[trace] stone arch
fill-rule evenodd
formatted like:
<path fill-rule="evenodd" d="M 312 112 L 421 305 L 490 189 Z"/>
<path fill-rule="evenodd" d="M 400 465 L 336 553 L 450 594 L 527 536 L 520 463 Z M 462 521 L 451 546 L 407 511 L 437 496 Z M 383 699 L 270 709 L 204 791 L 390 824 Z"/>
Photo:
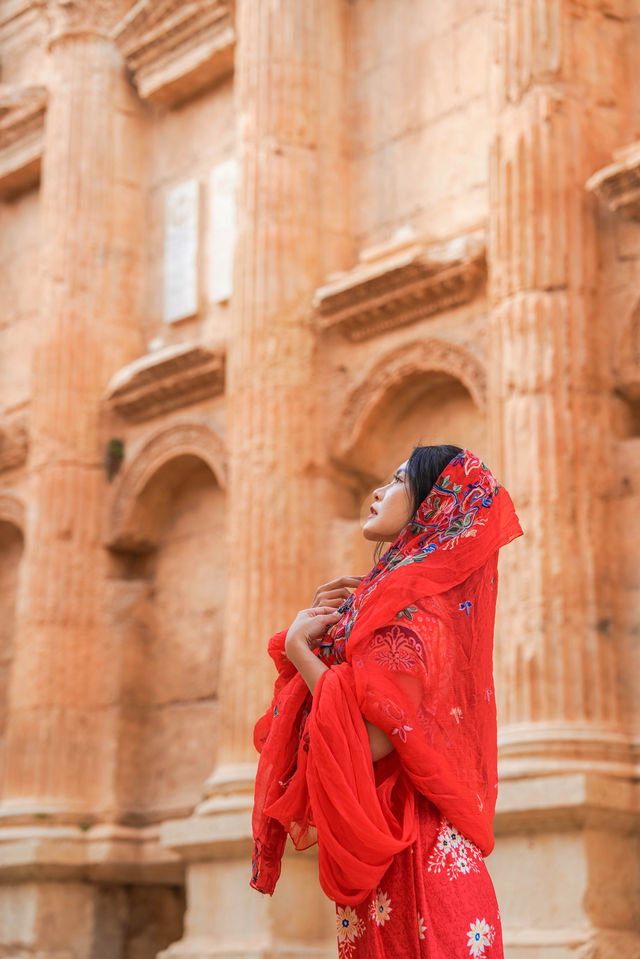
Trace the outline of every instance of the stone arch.
<path fill-rule="evenodd" d="M 618 377 L 622 382 L 623 386 L 630 381 L 637 380 L 640 375 L 640 297 L 634 303 L 629 316 L 624 325 L 618 343 L 616 363 Z"/>
<path fill-rule="evenodd" d="M 443 373 L 461 382 L 481 415 L 485 413 L 487 388 L 485 367 L 470 351 L 463 347 L 444 340 L 431 339 L 406 344 L 388 354 L 376 363 L 359 384 L 348 396 L 340 417 L 340 438 L 337 448 L 337 458 L 344 463 L 348 462 L 364 426 L 374 411 L 393 388 L 412 377 L 420 374 Z"/>
<path fill-rule="evenodd" d="M 6 522 L 16 527 L 24 536 L 26 513 L 24 502 L 17 494 L 11 491 L 2 491 L 0 494 L 0 522 Z"/>
<path fill-rule="evenodd" d="M 615 428 L 620 438 L 625 439 L 640 436 L 640 297 L 635 302 L 620 332 L 613 359 L 615 382 L 614 398 Z"/>
<path fill-rule="evenodd" d="M 14 648 L 16 611 L 20 587 L 21 566 L 24 549 L 25 506 L 21 498 L 11 490 L 0 491 L 0 783 L 3 776 L 6 727 L 8 712 L 9 687 L 14 657 Z"/>
<path fill-rule="evenodd" d="M 194 457 L 202 461 L 208 466 L 221 489 L 226 491 L 227 481 L 227 454 L 223 439 L 214 429 L 202 423 L 184 422 L 162 428 L 148 439 L 117 479 L 109 514 L 107 544 L 110 549 L 137 552 L 146 550 L 152 545 L 147 537 L 134 527 L 133 520 L 139 496 L 154 475 L 171 460 L 187 457 Z"/>

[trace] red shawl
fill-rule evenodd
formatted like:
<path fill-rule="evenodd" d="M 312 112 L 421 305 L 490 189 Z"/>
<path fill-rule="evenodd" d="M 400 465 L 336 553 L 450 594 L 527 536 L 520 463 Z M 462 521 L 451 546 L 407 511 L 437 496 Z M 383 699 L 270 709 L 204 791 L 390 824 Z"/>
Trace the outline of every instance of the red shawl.
<path fill-rule="evenodd" d="M 522 533 L 510 496 L 478 458 L 465 450 L 453 458 L 406 527 L 345 605 L 343 619 L 327 633 L 327 643 L 318 652 L 331 667 L 321 676 L 312 698 L 306 685 L 284 653 L 285 630 L 272 638 L 268 647 L 279 671 L 272 706 L 256 725 L 254 739 L 261 754 L 257 772 L 253 824 L 255 842 L 251 886 L 271 895 L 278 878 L 287 833 L 300 850 L 318 841 L 320 882 L 327 896 L 340 903 L 355 905 L 375 888 L 396 854 L 415 841 L 414 790 L 419 790 L 487 856 L 494 846 L 492 823 L 497 794 L 497 743 L 492 661 L 498 549 Z M 373 765 L 364 717 L 385 732 L 396 749 Z"/>

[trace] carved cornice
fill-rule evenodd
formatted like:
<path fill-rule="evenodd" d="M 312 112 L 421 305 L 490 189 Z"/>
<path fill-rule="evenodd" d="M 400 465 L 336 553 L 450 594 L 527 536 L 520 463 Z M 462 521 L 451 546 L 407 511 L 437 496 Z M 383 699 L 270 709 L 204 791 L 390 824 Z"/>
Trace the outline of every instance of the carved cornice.
<path fill-rule="evenodd" d="M 414 243 L 407 247 L 380 249 L 350 271 L 317 290 L 314 301 L 316 323 L 320 330 L 336 330 L 352 340 L 363 340 L 391 329 L 407 325 L 434 314 L 459 306 L 474 298 L 486 282 L 486 261 L 484 235 L 475 233 L 448 242 L 429 245 Z"/>
<path fill-rule="evenodd" d="M 22 410 L 19 414 L 2 418 L 0 422 L 0 472 L 2 472 L 22 466 L 26 461 L 28 452 L 28 422 L 26 413 Z"/>
<path fill-rule="evenodd" d="M 177 0 L 139 0 L 113 31 L 113 38 L 125 59 L 141 98 L 169 105 L 173 105 L 194 95 L 233 72 L 235 37 L 229 0 L 192 0 L 188 2 Z"/>
<path fill-rule="evenodd" d="M 140 358 L 117 372 L 112 378 L 105 395 L 108 406 L 120 416 L 132 422 L 141 422 L 178 408 L 220 395 L 224 391 L 225 371 L 225 347 L 214 349 L 188 343 L 163 349 Z"/>
<path fill-rule="evenodd" d="M 45 115 L 47 106 L 47 89 L 41 86 L 17 87 L 1 84 L 0 89 L 0 198 L 6 199 L 38 183 L 40 177 L 41 161 L 43 153 Z"/>
<path fill-rule="evenodd" d="M 587 182 L 586 188 L 604 201 L 612 212 L 619 212 L 628 217 L 640 221 L 640 143 L 636 143 L 616 153 L 616 162 L 594 173 Z"/>

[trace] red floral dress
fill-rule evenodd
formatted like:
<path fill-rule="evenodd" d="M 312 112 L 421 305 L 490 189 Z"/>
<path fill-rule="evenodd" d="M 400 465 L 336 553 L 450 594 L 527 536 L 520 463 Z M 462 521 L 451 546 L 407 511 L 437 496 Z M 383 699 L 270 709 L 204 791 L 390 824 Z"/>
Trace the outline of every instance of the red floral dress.
<path fill-rule="evenodd" d="M 496 959 L 503 956 L 499 911 L 492 883 L 482 856 L 476 846 L 467 839 L 424 797 L 420 797 L 417 805 L 419 836 L 414 844 L 396 857 L 374 892 L 358 906 L 336 905 L 338 949 L 339 959 L 393 959 L 398 956 L 435 959 Z"/>
<path fill-rule="evenodd" d="M 356 905 L 336 903 L 336 920 L 339 959 L 477 959 L 503 959 L 501 922 L 495 891 L 481 852 L 476 845 L 463 835 L 426 797 L 417 792 L 415 812 L 418 837 L 410 847 L 397 854 L 376 888 L 364 901 Z M 392 668 L 410 668 L 411 646 L 402 641 L 402 635 L 389 630 L 386 643 L 379 646 L 379 661 Z M 381 783 L 397 763 L 395 753 L 375 763 L 376 782 Z M 339 642 L 325 652 L 325 660 L 333 666 L 343 661 L 344 646 Z M 461 712 L 454 719 L 463 720 Z"/>
<path fill-rule="evenodd" d="M 497 794 L 497 742 L 492 660 L 498 550 L 522 533 L 509 496 L 477 457 L 465 450 L 450 463 L 401 535 L 344 605 L 342 619 L 328 633 L 318 653 L 329 668 L 319 677 L 313 696 L 284 654 L 284 631 L 272 638 L 268 647 L 279 673 L 270 710 L 257 722 L 253 739 L 261 756 L 256 779 L 253 825 L 255 841 L 251 885 L 260 892 L 271 894 L 278 879 L 287 835 L 299 850 L 318 842 L 319 883 L 336 906 L 339 959 L 502 959 L 500 920 L 494 890 L 483 859 L 494 848 L 492 822 Z M 395 748 L 388 756 L 373 764 L 364 719 L 383 730 Z"/>

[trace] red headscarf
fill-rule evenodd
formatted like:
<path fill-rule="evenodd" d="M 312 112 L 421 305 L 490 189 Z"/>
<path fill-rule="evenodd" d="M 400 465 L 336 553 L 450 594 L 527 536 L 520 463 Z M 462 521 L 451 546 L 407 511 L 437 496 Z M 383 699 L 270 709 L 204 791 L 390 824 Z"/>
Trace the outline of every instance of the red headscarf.
<path fill-rule="evenodd" d="M 494 846 L 492 823 L 497 794 L 497 743 L 492 661 L 498 550 L 522 533 L 510 496 L 476 456 L 465 449 L 451 460 L 411 520 L 344 606 L 344 617 L 327 633 L 327 642 L 318 652 L 332 666 L 320 677 L 313 696 L 284 653 L 285 630 L 272 638 L 268 648 L 279 670 L 271 709 L 257 723 L 253 740 L 261 754 L 257 773 L 253 822 L 255 844 L 251 885 L 262 892 L 272 893 L 278 878 L 287 833 L 300 850 L 318 841 L 320 883 L 329 898 L 354 906 L 375 888 L 396 854 L 415 841 L 414 790 L 419 790 L 487 856 Z M 364 717 L 385 732 L 396 749 L 373 765 Z"/>

